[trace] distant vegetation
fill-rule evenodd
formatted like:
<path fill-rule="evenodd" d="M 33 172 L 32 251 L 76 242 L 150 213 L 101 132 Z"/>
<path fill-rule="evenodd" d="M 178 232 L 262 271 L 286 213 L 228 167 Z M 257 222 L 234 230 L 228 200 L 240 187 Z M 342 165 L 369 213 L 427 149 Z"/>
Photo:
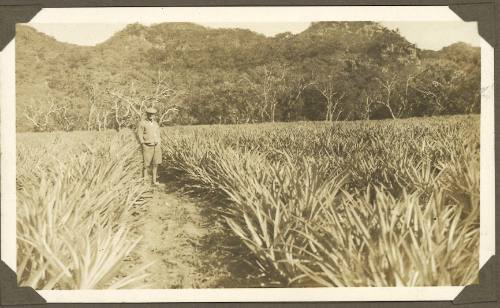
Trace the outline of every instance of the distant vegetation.
<path fill-rule="evenodd" d="M 160 110 L 160 119 L 163 125 L 171 123 L 184 124 L 245 123 L 308 120 L 319 121 L 395 118 L 450 114 L 480 113 L 480 50 L 463 43 L 457 43 L 437 51 L 421 50 L 397 33 L 373 22 L 317 22 L 300 34 L 284 33 L 271 37 L 240 29 L 211 29 L 189 23 L 164 23 L 148 27 L 137 24 L 130 25 L 103 43 L 93 47 L 81 46 L 62 43 L 27 26 L 18 26 L 16 39 L 17 123 L 18 131 L 89 130 L 117 129 L 135 126 L 144 107 L 154 105 Z"/>

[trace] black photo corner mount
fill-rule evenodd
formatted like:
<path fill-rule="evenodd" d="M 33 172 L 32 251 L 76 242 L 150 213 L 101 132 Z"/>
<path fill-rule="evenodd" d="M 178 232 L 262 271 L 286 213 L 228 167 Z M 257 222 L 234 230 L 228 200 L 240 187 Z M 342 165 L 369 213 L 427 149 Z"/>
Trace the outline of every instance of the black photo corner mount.
<path fill-rule="evenodd" d="M 479 35 L 493 47 L 495 47 L 495 7 L 494 3 L 480 3 L 474 4 L 465 4 L 449 5 L 449 8 L 456 14 L 464 21 L 477 21 L 478 25 L 478 29 Z"/>
<path fill-rule="evenodd" d="M 488 42 L 491 46 L 495 47 L 495 5 L 493 1 L 486 2 L 470 0 L 463 3 L 460 1 L 453 1 L 461 4 L 449 4 L 449 8 L 465 21 L 477 21 L 479 35 Z M 0 30 L 0 52 L 15 37 L 15 24 L 28 22 L 40 11 L 42 7 L 66 7 L 57 1 L 53 1 L 57 5 L 48 5 L 51 1 L 39 1 L 45 3 L 40 5 L 19 5 L 1 6 L 0 15 Z M 212 2 L 212 5 L 251 5 L 251 1 L 213 1 L 193 1 L 199 2 L 199 6 L 208 5 Z M 197 6 L 190 0 L 185 2 L 173 0 L 174 1 L 154 1 L 156 5 L 173 6 L 177 5 L 182 6 Z M 327 5 L 331 2 L 331 5 L 369 5 L 369 2 L 359 1 L 341 1 L 323 1 L 319 4 Z M 266 5 L 286 5 L 286 2 L 290 2 L 288 5 L 299 5 L 298 1 L 291 0 L 286 1 L 274 1 Z M 435 1 L 421 1 L 420 5 L 430 5 L 434 2 L 434 5 L 446 5 L 444 1 Z M 128 6 L 139 6 L 136 1 L 116 1 L 114 5 L 121 6 L 127 6 L 126 2 L 134 2 Z M 68 1 L 65 6 L 69 7 L 72 6 L 77 7 L 80 1 Z M 410 1 L 402 1 L 400 4 L 396 2 L 390 5 L 408 5 Z M 105 6 L 107 1 L 102 1 L 97 7 Z M 303 2 L 303 5 L 314 5 L 315 0 L 308 4 Z M 150 6 L 153 4 L 145 2 L 142 6 Z M 93 6 L 88 4 L 81 4 L 82 7 L 89 6 Z M 264 4 L 256 1 L 260 5 Z M 26 1 L 20 1 L 21 4 Z M 113 5 L 112 1 L 109 5 Z"/>
<path fill-rule="evenodd" d="M 0 305 L 15 305 L 38 304 L 46 304 L 46 300 L 37 293 L 33 288 L 29 287 L 19 287 L 17 283 L 17 276 L 15 272 L 2 261 L 0 261 Z"/>
<path fill-rule="evenodd" d="M 494 1 L 486 2 L 470 0 L 464 3 L 448 5 L 449 8 L 465 21 L 477 21 L 479 35 L 494 48 L 495 46 L 495 15 L 496 9 Z M 479 284 L 467 285 L 451 303 L 456 304 L 458 308 L 463 304 L 493 302 L 498 300 L 496 282 L 497 273 L 496 268 L 497 259 L 493 255 L 481 269 L 479 275 Z M 0 305 L 13 305 L 46 304 L 46 300 L 30 287 L 18 287 L 17 282 L 17 275 L 0 259 Z M 16 23 L 25 23 L 30 21 L 45 5 L 12 5 L 4 6 L 0 5 L 0 52 L 15 37 Z M 342 1 L 331 1 L 331 5 L 350 5 Z M 157 1 L 159 5 L 167 6 L 168 1 Z M 437 0 L 434 5 L 446 5 L 443 1 Z M 67 1 L 67 6 L 78 6 L 72 1 Z M 116 6 L 124 6 L 124 1 L 116 1 Z M 359 1 L 352 1 L 352 5 L 360 5 Z M 426 0 L 419 5 L 431 5 Z M 194 6 L 192 1 L 187 0 L 188 6 Z M 300 5 L 292 0 L 289 5 Z M 64 5 L 55 5 L 54 7 L 64 7 Z M 39 1 L 46 4 L 51 1 Z M 198 6 L 203 6 L 202 0 Z M 209 0 L 204 3 L 210 5 Z M 226 3 L 231 5 L 231 0 Z M 227 1 L 221 1 L 220 5 Z M 175 0 L 170 5 L 175 4 Z M 133 2 L 138 6 L 138 2 Z M 80 5 L 84 7 L 90 5 Z M 313 5 L 314 1 L 309 5 Z M 399 5 L 395 3 L 391 5 Z"/>
<path fill-rule="evenodd" d="M 452 302 L 454 304 L 470 304 L 484 302 L 493 302 L 498 300 L 497 295 L 496 279 L 497 275 L 496 266 L 496 259 L 493 255 L 484 265 L 480 270 L 479 275 L 479 284 L 474 284 L 466 286 L 456 297 Z M 496 43 L 495 36 L 495 5 L 492 1 L 491 3 L 469 3 L 449 5 L 449 8 L 463 20 L 467 22 L 472 21 L 476 21 L 478 25 L 478 34 L 494 48 Z"/>
<path fill-rule="evenodd" d="M 0 259 L 0 306 L 9 305 L 45 304 L 46 304 L 46 300 L 42 297 L 31 287 L 19 287 L 17 281 L 17 274 Z M 1 52 L 15 36 L 16 28 L 16 23 L 24 23 L 28 22 L 41 10 L 41 6 L 33 6 L 0 6 L 0 50 Z"/>
<path fill-rule="evenodd" d="M 28 22 L 41 10 L 41 6 L 1 6 L 0 9 L 0 51 L 2 51 L 9 42 L 15 37 L 16 27 L 16 23 L 24 23 Z"/>
<path fill-rule="evenodd" d="M 479 284 L 474 284 L 466 286 L 457 296 L 453 301 L 453 304 L 468 304 L 484 302 L 492 302 L 497 301 L 496 288 L 496 260 L 495 256 L 491 256 L 489 260 L 484 264 L 479 273 Z"/>

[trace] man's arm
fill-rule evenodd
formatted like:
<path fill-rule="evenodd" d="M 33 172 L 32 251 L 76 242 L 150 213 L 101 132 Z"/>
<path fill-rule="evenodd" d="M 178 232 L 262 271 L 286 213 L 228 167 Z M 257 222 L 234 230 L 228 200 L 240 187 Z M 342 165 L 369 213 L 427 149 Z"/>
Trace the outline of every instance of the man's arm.
<path fill-rule="evenodd" d="M 156 127 L 158 139 L 158 142 L 160 145 L 161 141 L 161 132 L 159 124 L 157 123 Z"/>

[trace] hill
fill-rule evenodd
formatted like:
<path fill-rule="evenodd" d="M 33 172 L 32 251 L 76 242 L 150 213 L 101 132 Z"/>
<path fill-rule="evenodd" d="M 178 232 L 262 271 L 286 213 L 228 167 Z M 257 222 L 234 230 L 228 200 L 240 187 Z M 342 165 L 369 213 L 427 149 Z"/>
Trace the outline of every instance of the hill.
<path fill-rule="evenodd" d="M 479 49 L 459 42 L 436 52 L 420 50 L 406 40 L 397 32 L 386 28 L 375 22 L 316 22 L 300 34 L 282 33 L 270 38 L 244 29 L 213 29 L 190 23 L 166 23 L 149 26 L 130 24 L 103 43 L 90 47 L 62 43 L 27 26 L 18 26 L 16 40 L 17 124 L 18 131 L 64 129 L 98 129 L 134 126 L 143 107 L 153 105 L 160 109 L 163 123 L 198 124 L 307 120 L 361 119 L 479 112 L 479 78 L 480 58 Z M 180 110 L 176 114 L 167 112 L 172 106 Z"/>

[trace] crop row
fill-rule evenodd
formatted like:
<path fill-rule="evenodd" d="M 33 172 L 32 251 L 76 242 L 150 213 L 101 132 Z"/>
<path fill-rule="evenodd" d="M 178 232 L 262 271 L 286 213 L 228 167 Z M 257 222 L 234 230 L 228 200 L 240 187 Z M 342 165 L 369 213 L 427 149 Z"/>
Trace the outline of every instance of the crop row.
<path fill-rule="evenodd" d="M 141 238 L 131 232 L 135 224 L 132 213 L 136 207 L 143 206 L 148 196 L 148 189 L 141 180 L 141 161 L 138 155 L 139 146 L 130 133 L 117 135 L 102 133 L 84 133 L 25 134 L 18 138 L 17 159 L 17 270 L 19 284 L 37 289 L 75 289 L 120 288 L 133 286 L 140 281 L 144 274 L 143 268 L 129 275 L 123 275 L 120 270 L 122 260 L 130 254 Z"/>
<path fill-rule="evenodd" d="M 479 125 L 477 117 L 458 117 L 411 120 L 368 122 L 280 124 L 225 126 L 165 129 L 163 139 L 164 158 L 167 166 L 181 172 L 192 185 L 225 197 L 223 214 L 228 226 L 242 241 L 251 252 L 251 262 L 270 280 L 285 286 L 417 286 L 469 284 L 477 279 L 479 235 Z"/>

